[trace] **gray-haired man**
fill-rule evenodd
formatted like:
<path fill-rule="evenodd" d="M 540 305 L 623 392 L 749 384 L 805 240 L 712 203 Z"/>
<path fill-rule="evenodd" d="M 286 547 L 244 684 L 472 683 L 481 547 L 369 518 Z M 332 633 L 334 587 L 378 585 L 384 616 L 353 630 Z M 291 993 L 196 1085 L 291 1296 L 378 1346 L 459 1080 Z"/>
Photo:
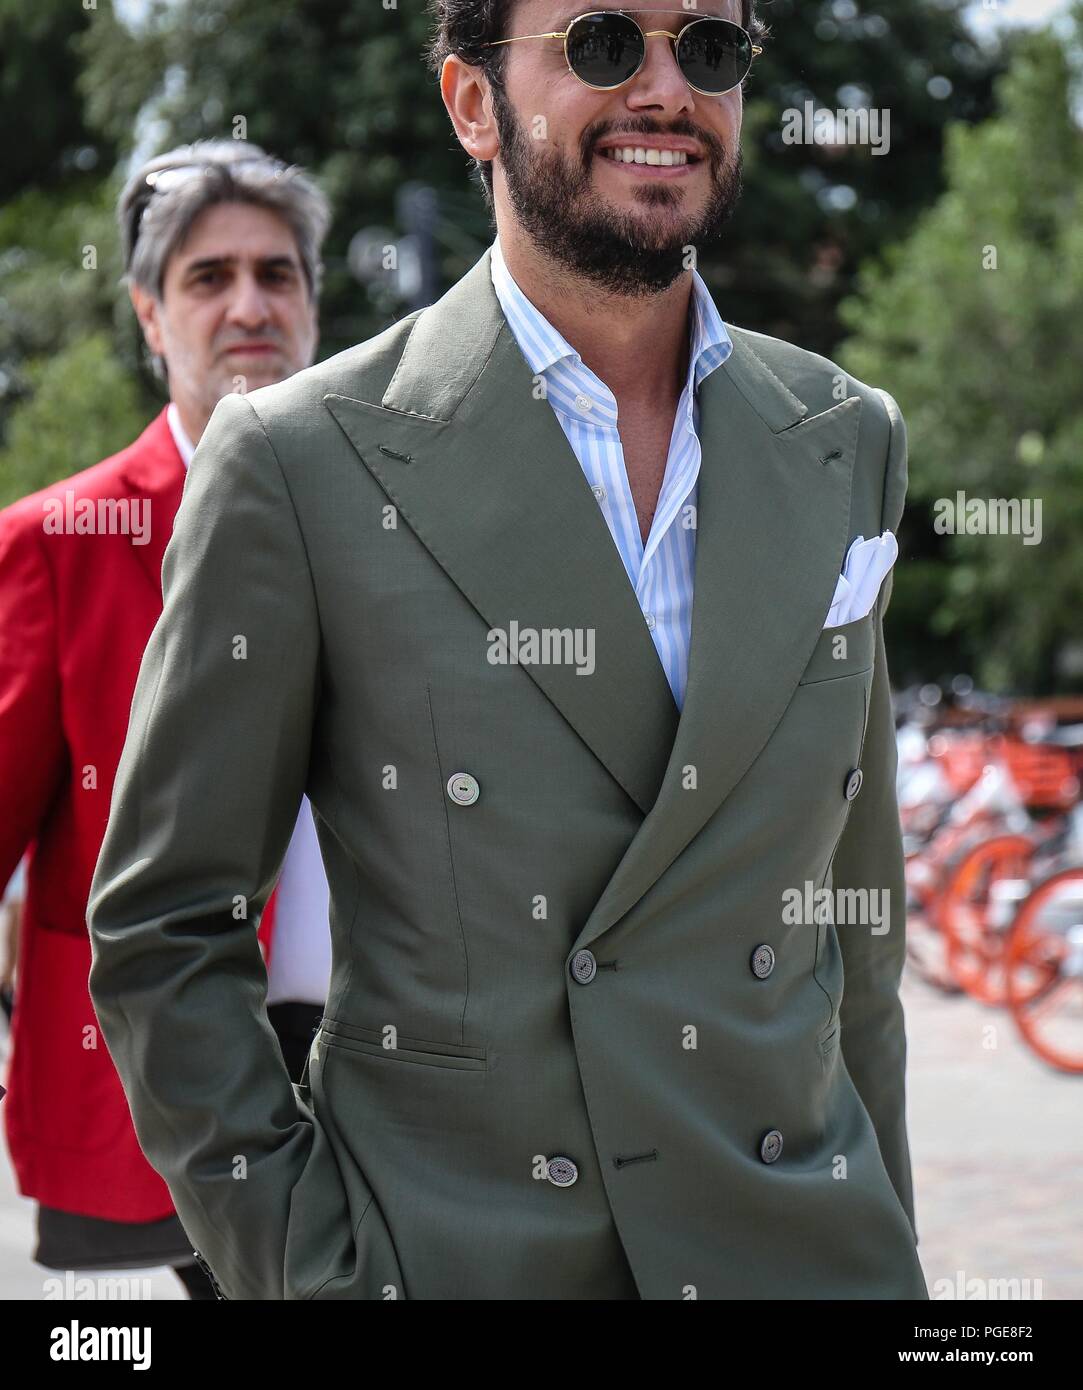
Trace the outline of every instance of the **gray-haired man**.
<path fill-rule="evenodd" d="M 322 274 L 318 251 L 328 222 L 327 202 L 299 170 L 266 157 L 255 145 L 225 139 L 184 147 L 152 160 L 127 182 L 118 211 L 126 258 L 130 296 L 158 372 L 167 370 L 170 394 L 190 438 L 197 442 L 221 396 L 277 382 L 312 362 L 318 337 L 317 300 Z"/>
<path fill-rule="evenodd" d="M 167 1186 L 145 1159 L 86 988 L 91 956 L 84 915 L 143 650 L 162 609 L 161 568 L 191 457 L 219 398 L 282 380 L 312 362 L 316 345 L 321 244 L 329 222 L 328 202 L 308 177 L 249 143 L 203 141 L 156 157 L 131 175 L 118 204 L 127 286 L 157 373 L 166 384 L 171 401 L 126 450 L 19 502 L 0 514 L 0 674 L 0 785 L 16 790 L 0 812 L 0 888 L 31 845 L 19 953 L 5 1123 L 20 1192 L 39 1201 L 37 1261 L 51 1269 L 100 1270 L 173 1264 L 192 1297 L 214 1297 L 178 1219 Z M 260 938 L 269 954 L 268 1011 L 290 1070 L 298 1075 L 326 997 L 329 962 L 327 889 L 309 806 L 303 803 L 270 912 L 260 923 Z M 43 517 L 102 513 L 140 520 L 139 527 L 49 527 Z"/>

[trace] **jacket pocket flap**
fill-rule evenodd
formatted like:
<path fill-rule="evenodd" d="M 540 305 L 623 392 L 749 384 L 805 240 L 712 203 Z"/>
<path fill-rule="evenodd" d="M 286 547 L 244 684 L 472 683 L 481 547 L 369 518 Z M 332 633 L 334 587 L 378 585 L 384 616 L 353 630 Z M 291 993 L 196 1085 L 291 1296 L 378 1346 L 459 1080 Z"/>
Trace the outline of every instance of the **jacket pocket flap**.
<path fill-rule="evenodd" d="M 319 1035 L 329 1044 L 394 1060 L 469 1070 L 487 1070 L 486 1049 L 428 1041 L 399 1035 L 394 1037 L 394 1046 L 387 1045 L 385 1032 L 324 1018 Z"/>

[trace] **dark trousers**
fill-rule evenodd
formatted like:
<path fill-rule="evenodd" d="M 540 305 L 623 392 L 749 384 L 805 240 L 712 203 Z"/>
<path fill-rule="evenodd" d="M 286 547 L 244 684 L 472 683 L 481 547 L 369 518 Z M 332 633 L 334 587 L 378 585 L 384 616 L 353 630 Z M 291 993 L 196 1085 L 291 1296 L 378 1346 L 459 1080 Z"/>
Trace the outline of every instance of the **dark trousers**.
<path fill-rule="evenodd" d="M 191 1258 L 192 1245 L 176 1215 L 149 1223 L 126 1223 L 85 1216 L 38 1205 L 38 1244 L 34 1256 L 35 1261 L 51 1269 L 103 1270 L 171 1265 L 192 1300 L 217 1299 L 206 1273 Z M 311 1044 L 323 1014 L 323 1006 L 285 1000 L 267 1007 L 268 1017 L 276 1033 L 291 1080 L 299 1083 Z"/>
<path fill-rule="evenodd" d="M 296 1083 L 300 1081 L 304 1065 L 323 1016 L 323 1006 L 297 1002 L 286 1001 L 269 1005 L 267 1010 L 269 1019 L 277 1035 L 291 1080 Z"/>

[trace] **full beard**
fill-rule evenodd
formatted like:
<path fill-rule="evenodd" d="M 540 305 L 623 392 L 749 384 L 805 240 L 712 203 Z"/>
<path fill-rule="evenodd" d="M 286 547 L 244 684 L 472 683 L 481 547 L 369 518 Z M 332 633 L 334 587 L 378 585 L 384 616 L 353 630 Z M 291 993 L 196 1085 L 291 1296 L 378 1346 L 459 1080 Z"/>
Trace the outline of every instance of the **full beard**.
<path fill-rule="evenodd" d="M 667 290 L 688 267 L 688 251 L 717 239 L 741 198 L 741 154 L 729 162 L 716 139 L 707 148 L 712 175 L 711 195 L 701 214 L 682 223 L 663 215 L 652 228 L 647 219 L 610 207 L 591 185 L 594 140 L 586 131 L 579 160 L 565 158 L 557 149 L 538 149 L 519 122 L 502 89 L 493 86 L 494 106 L 501 142 L 500 155 L 509 197 L 519 222 L 541 254 L 610 294 L 639 297 Z M 637 189 L 637 201 L 644 207 L 677 208 L 686 195 L 675 183 L 660 180 Z M 628 144 L 635 144 L 634 134 L 629 134 Z"/>

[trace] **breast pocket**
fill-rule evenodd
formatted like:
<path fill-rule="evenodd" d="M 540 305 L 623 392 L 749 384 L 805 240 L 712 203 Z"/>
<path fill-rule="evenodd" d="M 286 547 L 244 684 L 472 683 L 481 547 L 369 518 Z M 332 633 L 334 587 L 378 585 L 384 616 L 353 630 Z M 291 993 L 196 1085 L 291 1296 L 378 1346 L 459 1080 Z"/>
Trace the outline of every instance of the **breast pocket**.
<path fill-rule="evenodd" d="M 862 673 L 870 669 L 875 659 L 874 610 L 865 616 L 841 626 L 823 629 L 799 683 L 804 685 L 837 679 Z"/>

